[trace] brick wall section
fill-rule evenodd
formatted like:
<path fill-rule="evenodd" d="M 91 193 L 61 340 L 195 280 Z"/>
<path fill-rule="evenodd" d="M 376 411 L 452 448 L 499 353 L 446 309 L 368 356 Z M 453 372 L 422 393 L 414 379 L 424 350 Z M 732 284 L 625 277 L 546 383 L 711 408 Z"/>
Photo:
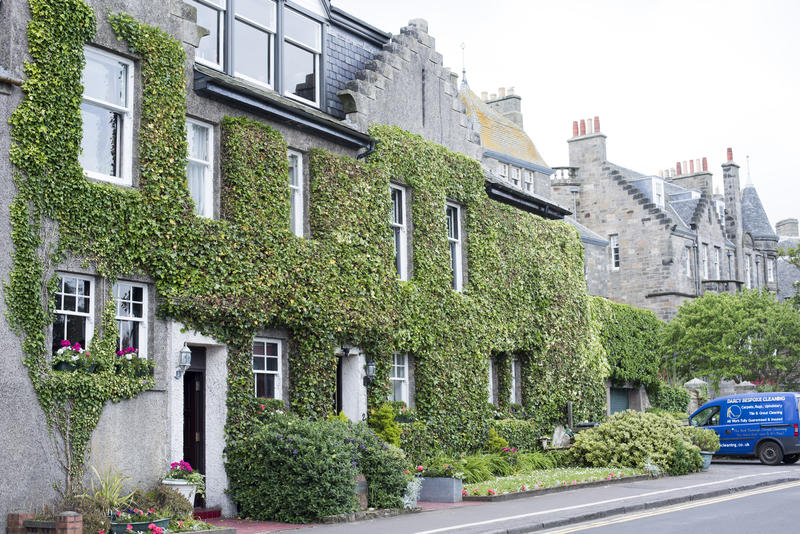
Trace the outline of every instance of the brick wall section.
<path fill-rule="evenodd" d="M 56 519 L 56 534 L 81 534 L 83 530 L 82 515 L 75 512 L 62 512 Z"/>
<path fill-rule="evenodd" d="M 344 89 L 348 81 L 353 80 L 356 76 L 356 72 L 364 69 L 366 65 L 380 49 L 368 42 L 341 29 L 331 25 L 326 36 L 327 55 L 326 60 L 326 88 L 328 113 L 342 120 L 345 116 L 342 104 L 337 95 L 338 92 Z"/>
<path fill-rule="evenodd" d="M 24 525 L 24 520 L 29 520 L 34 518 L 34 514 L 29 514 L 13 513 L 7 515 L 7 534 L 24 534 L 26 531 Z"/>

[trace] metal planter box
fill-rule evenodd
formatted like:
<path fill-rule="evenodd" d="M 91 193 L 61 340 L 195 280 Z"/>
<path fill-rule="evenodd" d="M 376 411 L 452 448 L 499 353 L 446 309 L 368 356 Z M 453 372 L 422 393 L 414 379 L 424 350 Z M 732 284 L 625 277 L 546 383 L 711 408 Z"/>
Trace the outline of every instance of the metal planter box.
<path fill-rule="evenodd" d="M 422 477 L 422 484 L 419 497 L 419 501 L 440 502 L 453 503 L 462 501 L 462 480 L 455 478 L 433 477 Z"/>

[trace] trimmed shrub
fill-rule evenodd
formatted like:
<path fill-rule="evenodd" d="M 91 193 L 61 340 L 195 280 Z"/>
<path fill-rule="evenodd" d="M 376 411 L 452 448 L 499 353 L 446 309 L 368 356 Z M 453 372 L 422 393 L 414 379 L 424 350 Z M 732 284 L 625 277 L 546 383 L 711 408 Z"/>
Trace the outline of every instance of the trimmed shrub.
<path fill-rule="evenodd" d="M 615 414 L 605 423 L 593 429 L 587 430 L 576 435 L 570 455 L 577 463 L 592 467 L 632 467 L 643 468 L 646 460 L 658 466 L 664 471 L 669 472 L 674 469 L 682 472 L 689 466 L 691 472 L 699 470 L 701 460 L 698 449 L 687 440 L 678 422 L 671 417 L 648 413 L 626 411 Z"/>
<path fill-rule="evenodd" d="M 489 436 L 486 445 L 487 451 L 494 453 L 498 453 L 510 446 L 507 440 L 499 436 L 495 428 L 489 428 Z"/>
<path fill-rule="evenodd" d="M 494 429 L 499 436 L 507 440 L 509 447 L 515 448 L 521 451 L 531 452 L 541 450 L 540 437 L 549 433 L 546 430 L 531 420 L 509 419 L 494 420 Z"/>
<path fill-rule="evenodd" d="M 422 421 L 418 420 L 408 423 L 399 423 L 401 428 L 400 442 L 400 446 L 406 455 L 410 465 L 425 465 L 433 458 L 445 450 L 445 447 L 433 433 L 429 431 L 428 426 Z"/>
<path fill-rule="evenodd" d="M 354 480 L 357 474 L 363 473 L 368 483 L 368 501 L 372 507 L 400 507 L 407 482 L 403 469 L 406 462 L 402 451 L 384 443 L 363 422 L 355 425 L 335 419 L 330 421 L 311 421 L 285 414 L 275 414 L 254 433 L 232 444 L 228 449 L 226 467 L 230 482 L 228 492 L 240 508 L 240 515 L 256 519 L 295 522 L 309 522 L 324 516 L 354 512 L 357 506 Z"/>
<path fill-rule="evenodd" d="M 671 412 L 687 413 L 690 399 L 689 394 L 685 389 L 680 386 L 671 386 L 667 383 L 662 381 L 658 381 L 648 390 L 648 394 L 652 407 L 662 409 Z"/>
<path fill-rule="evenodd" d="M 699 450 L 707 452 L 717 452 L 720 447 L 719 435 L 713 429 L 688 426 L 686 426 L 681 428 L 685 436 L 691 443 L 699 448 Z"/>
<path fill-rule="evenodd" d="M 388 443 L 396 446 L 400 446 L 400 441 L 401 429 L 398 423 L 395 422 L 395 412 L 391 404 L 383 403 L 378 410 L 371 414 L 368 420 L 368 424 L 370 428 Z"/>

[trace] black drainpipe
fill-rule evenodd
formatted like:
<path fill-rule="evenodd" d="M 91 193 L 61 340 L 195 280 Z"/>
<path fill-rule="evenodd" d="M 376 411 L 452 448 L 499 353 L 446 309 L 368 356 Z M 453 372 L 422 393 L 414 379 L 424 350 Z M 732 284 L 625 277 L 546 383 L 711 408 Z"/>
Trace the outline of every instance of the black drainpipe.
<path fill-rule="evenodd" d="M 370 143 L 365 152 L 364 152 L 357 154 L 356 159 L 363 159 L 370 155 L 374 152 L 376 144 L 376 142 L 374 139 L 370 139 Z"/>

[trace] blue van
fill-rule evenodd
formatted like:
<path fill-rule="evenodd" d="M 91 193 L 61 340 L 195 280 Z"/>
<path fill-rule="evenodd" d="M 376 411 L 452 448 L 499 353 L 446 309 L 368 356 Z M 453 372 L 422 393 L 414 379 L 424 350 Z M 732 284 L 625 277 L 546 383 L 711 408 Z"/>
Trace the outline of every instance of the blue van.
<path fill-rule="evenodd" d="M 756 456 L 763 464 L 776 465 L 782 461 L 787 464 L 792 464 L 800 460 L 800 440 L 798 429 L 800 422 L 800 393 L 784 392 L 782 393 L 756 393 L 733 395 L 715 399 L 705 404 L 689 416 L 689 425 L 713 429 L 720 437 L 720 448 L 716 455 L 747 456 Z"/>

